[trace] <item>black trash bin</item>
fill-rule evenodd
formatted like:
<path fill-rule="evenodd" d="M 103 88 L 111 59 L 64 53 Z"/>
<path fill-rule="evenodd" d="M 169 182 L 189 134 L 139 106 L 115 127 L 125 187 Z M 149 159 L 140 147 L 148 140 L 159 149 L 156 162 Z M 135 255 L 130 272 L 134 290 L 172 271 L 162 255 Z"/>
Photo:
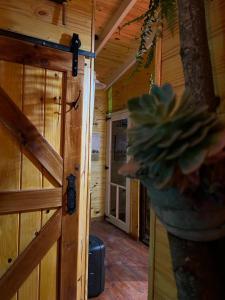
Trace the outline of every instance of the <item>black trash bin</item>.
<path fill-rule="evenodd" d="M 89 260 L 88 281 L 88 297 L 90 298 L 98 296 L 100 293 L 104 291 L 105 281 L 105 268 L 104 264 L 105 252 L 105 247 L 103 241 L 97 237 L 92 235 L 90 235 L 89 242 Z"/>

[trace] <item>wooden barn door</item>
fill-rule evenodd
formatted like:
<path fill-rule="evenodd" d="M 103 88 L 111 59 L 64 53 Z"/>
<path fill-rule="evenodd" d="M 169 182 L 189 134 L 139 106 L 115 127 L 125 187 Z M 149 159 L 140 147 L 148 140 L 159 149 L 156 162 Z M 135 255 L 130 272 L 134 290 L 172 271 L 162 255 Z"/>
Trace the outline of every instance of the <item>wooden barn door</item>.
<path fill-rule="evenodd" d="M 78 212 L 68 214 L 67 197 L 68 176 L 72 174 L 77 176 L 76 187 L 79 198 L 79 170 L 81 146 L 81 118 L 83 73 L 84 59 L 80 58 L 78 78 L 71 77 L 72 63 L 72 54 L 39 46 L 5 37 L 0 37 L 0 206 L 0 300 L 53 300 L 57 299 L 66 300 L 76 299 L 76 272 L 77 266 Z"/>

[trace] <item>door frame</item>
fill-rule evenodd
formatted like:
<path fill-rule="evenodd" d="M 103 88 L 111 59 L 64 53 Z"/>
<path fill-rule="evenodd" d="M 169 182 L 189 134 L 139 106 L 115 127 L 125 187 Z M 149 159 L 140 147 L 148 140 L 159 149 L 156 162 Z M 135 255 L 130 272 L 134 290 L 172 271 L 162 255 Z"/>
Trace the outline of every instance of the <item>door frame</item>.
<path fill-rule="evenodd" d="M 111 140 L 112 132 L 112 122 L 115 121 L 123 119 L 127 119 L 128 121 L 128 129 L 129 127 L 129 120 L 128 111 L 126 108 L 125 110 L 121 110 L 116 112 L 111 113 L 110 115 L 107 119 L 107 135 L 106 158 L 106 163 L 107 167 L 106 178 L 106 189 L 105 210 L 105 214 L 107 218 L 107 220 L 124 231 L 128 233 L 130 233 L 131 210 L 130 184 L 131 180 L 128 178 L 126 178 L 126 223 L 111 215 L 110 214 L 110 190 L 111 184 L 116 186 L 118 187 L 119 185 L 111 183 L 111 152 L 112 138 Z M 119 200 L 118 189 L 117 187 L 116 202 L 116 206 L 118 206 Z M 123 188 L 125 187 L 120 186 Z M 128 155 L 127 158 L 128 160 Z"/>
<path fill-rule="evenodd" d="M 146 224 L 147 218 L 146 219 L 147 213 L 147 207 L 148 203 L 150 200 L 147 194 L 147 190 L 140 182 L 140 193 L 139 191 L 140 197 L 140 203 L 139 220 L 140 224 L 139 225 L 139 237 L 140 241 L 149 246 L 150 235 L 150 221 L 149 223 L 149 233 L 147 234 L 145 229 L 147 228 Z M 150 214 L 151 208 L 149 208 L 149 216 Z M 150 219 L 151 215 L 148 220 L 151 221 Z"/>

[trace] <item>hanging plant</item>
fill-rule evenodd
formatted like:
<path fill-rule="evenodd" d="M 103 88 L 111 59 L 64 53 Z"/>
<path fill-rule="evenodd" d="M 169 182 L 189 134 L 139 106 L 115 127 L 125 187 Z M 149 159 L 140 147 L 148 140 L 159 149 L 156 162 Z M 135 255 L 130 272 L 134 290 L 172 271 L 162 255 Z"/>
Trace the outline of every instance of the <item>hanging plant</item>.
<path fill-rule="evenodd" d="M 150 0 L 149 6 L 147 11 L 141 15 L 134 19 L 122 25 L 121 30 L 125 27 L 130 25 L 133 23 L 143 21 L 141 28 L 140 39 L 139 47 L 136 54 L 137 69 L 144 67 L 146 68 L 151 65 L 154 57 L 155 50 L 157 38 L 161 35 L 161 25 L 164 19 L 166 20 L 170 28 L 172 28 L 174 21 L 176 17 L 176 13 L 177 9 L 176 0 Z"/>

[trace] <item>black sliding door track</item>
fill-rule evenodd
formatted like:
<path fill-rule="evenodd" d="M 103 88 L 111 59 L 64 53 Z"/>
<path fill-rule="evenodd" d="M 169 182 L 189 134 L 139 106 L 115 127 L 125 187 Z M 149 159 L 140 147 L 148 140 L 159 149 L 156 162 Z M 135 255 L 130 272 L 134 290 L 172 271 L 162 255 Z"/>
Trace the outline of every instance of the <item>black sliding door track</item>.
<path fill-rule="evenodd" d="M 35 44 L 35 45 L 39 45 L 66 52 L 69 52 L 73 54 L 73 65 L 72 70 L 73 76 L 77 76 L 77 72 L 78 58 L 79 55 L 84 56 L 88 58 L 96 58 L 96 54 L 92 52 L 87 51 L 80 49 L 81 43 L 78 35 L 77 34 L 73 34 L 73 36 L 71 40 L 71 46 L 68 46 L 53 42 L 46 40 L 41 39 L 10 31 L 2 29 L 0 29 L 0 36 L 3 36 L 10 37 L 15 39 L 24 41 Z"/>

